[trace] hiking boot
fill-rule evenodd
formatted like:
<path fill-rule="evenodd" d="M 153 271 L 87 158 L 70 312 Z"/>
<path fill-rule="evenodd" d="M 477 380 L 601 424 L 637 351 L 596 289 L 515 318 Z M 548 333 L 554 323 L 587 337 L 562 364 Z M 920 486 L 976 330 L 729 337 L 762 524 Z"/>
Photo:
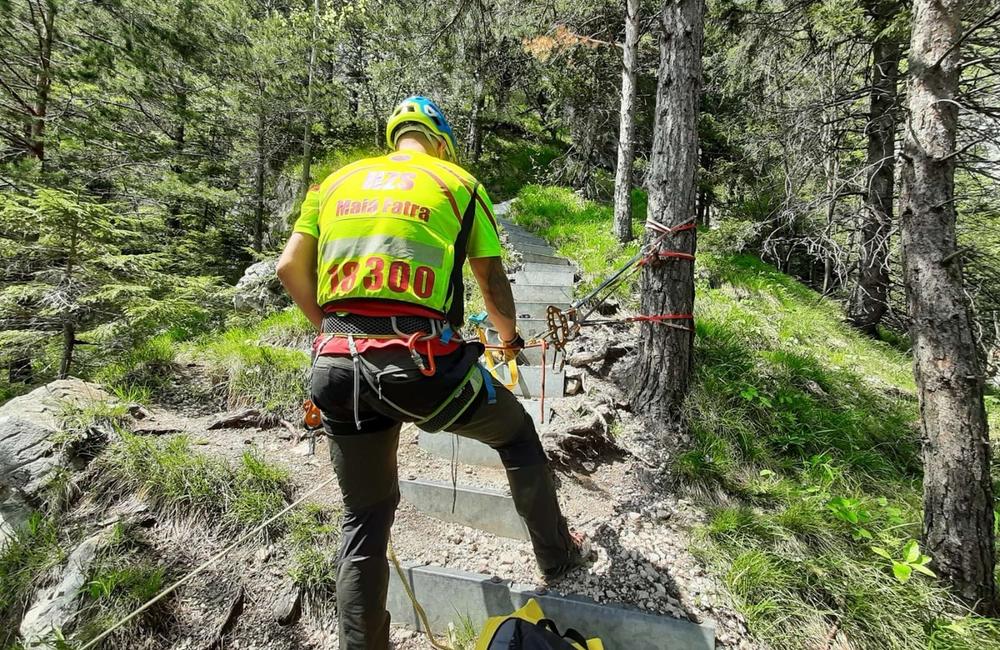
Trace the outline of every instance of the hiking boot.
<path fill-rule="evenodd" d="M 594 553 L 591 541 L 584 533 L 571 530 L 569 533 L 572 545 L 569 561 L 551 568 L 544 572 L 544 582 L 549 585 L 562 578 L 574 569 L 586 566 L 591 559 Z"/>

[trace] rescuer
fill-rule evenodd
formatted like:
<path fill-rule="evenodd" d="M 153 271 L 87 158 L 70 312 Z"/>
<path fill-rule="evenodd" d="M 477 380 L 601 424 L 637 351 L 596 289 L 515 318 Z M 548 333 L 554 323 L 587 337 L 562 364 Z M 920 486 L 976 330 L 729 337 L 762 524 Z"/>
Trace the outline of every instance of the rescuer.
<path fill-rule="evenodd" d="M 516 329 L 516 313 L 510 285 L 501 261 L 501 246 L 490 199 L 477 180 L 456 163 L 456 140 L 443 114 L 431 100 L 414 95 L 398 105 L 385 126 L 389 155 L 357 161 L 336 171 L 308 192 L 291 236 L 278 263 L 278 276 L 295 302 L 317 328 L 311 383 L 311 399 L 320 410 L 344 504 L 342 543 L 338 559 L 337 600 L 341 649 L 388 650 L 389 618 L 385 605 L 388 584 L 387 543 L 399 498 L 396 451 L 402 422 L 414 422 L 425 431 L 446 431 L 486 443 L 500 453 L 514 502 L 529 532 L 537 563 L 546 580 L 556 579 L 584 561 L 581 536 L 570 532 L 560 511 L 553 480 L 532 420 L 512 393 L 496 382 L 478 362 L 484 346 L 461 338 L 465 307 L 462 269 L 467 258 L 508 359 L 515 357 L 525 344 Z"/>

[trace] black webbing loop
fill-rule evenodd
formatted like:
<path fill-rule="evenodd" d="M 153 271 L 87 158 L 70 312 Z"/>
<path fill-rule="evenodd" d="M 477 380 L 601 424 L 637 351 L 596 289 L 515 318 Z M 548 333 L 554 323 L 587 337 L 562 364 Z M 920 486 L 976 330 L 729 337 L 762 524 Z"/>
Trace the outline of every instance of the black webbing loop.
<path fill-rule="evenodd" d="M 449 296 L 451 300 L 451 305 L 448 310 L 447 317 L 453 327 L 460 328 L 464 323 L 464 292 L 463 269 L 466 258 L 468 240 L 475 219 L 477 194 L 479 185 L 477 181 L 472 188 L 470 201 L 462 217 L 462 221 L 455 245 L 454 265 L 452 270 L 449 287 Z"/>
<path fill-rule="evenodd" d="M 537 625 L 552 632 L 563 639 L 568 639 L 578 644 L 583 648 L 587 648 L 587 642 L 584 636 L 579 632 L 572 628 L 567 628 L 564 632 L 560 633 L 555 623 L 552 619 L 545 618 L 538 621 Z"/>

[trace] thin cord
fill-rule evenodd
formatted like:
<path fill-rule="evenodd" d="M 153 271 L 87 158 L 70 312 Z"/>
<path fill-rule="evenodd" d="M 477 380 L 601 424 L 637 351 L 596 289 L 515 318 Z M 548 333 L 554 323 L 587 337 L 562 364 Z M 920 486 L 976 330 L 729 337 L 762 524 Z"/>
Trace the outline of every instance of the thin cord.
<path fill-rule="evenodd" d="M 451 646 L 437 642 L 434 637 L 425 611 L 418 601 L 395 553 L 392 542 L 391 533 L 390 534 L 387 550 L 389 557 L 394 567 L 408 597 L 411 602 L 430 645 L 437 650 L 454 650 Z"/>
<path fill-rule="evenodd" d="M 132 620 L 200 573 L 222 557 L 250 538 L 254 536 L 295 508 L 315 493 L 335 480 L 335 476 L 319 484 L 287 507 L 235 541 L 231 544 L 207 560 L 195 569 L 125 617 L 79 648 L 79 650 L 90 650 L 116 630 Z"/>

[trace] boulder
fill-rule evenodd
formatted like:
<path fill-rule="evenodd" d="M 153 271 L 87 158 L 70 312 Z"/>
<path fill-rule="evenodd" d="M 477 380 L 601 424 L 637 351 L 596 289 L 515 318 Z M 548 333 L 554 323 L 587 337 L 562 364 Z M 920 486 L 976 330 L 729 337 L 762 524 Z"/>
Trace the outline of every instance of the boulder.
<path fill-rule="evenodd" d="M 55 471 L 68 466 L 72 460 L 65 449 L 55 444 L 53 438 L 62 428 L 60 420 L 68 408 L 80 408 L 97 401 L 107 400 L 111 397 L 97 385 L 73 378 L 55 381 L 9 401 L 0 406 L 0 542 L 25 521 L 31 510 L 41 505 L 42 493 Z"/>
<path fill-rule="evenodd" d="M 87 583 L 90 568 L 101 544 L 102 536 L 98 534 L 86 539 L 71 553 L 58 583 L 39 592 L 34 602 L 22 619 L 19 631 L 25 648 L 56 648 L 54 632 L 64 630 L 74 621 L 79 607 L 78 596 Z"/>
<path fill-rule="evenodd" d="M 289 305 L 290 301 L 281 284 L 276 274 L 277 260 L 268 260 L 253 264 L 247 268 L 236 286 L 233 301 L 234 308 L 240 311 L 250 311 L 262 313 L 267 313 L 275 311 Z"/>

